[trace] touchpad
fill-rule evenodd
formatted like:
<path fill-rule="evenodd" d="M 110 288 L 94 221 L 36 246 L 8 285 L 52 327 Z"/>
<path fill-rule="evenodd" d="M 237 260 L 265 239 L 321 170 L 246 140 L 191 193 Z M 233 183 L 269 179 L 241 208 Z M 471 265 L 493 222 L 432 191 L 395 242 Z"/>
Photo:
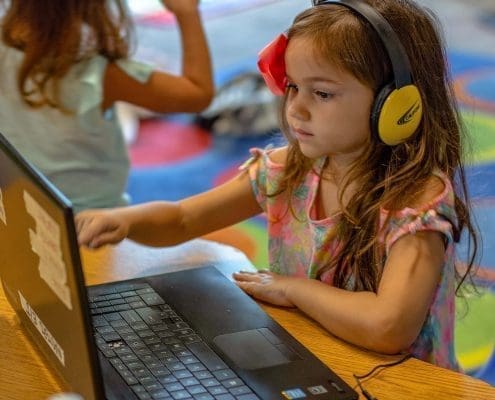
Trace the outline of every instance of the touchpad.
<path fill-rule="evenodd" d="M 288 363 L 293 360 L 302 358 L 286 345 L 279 340 L 268 328 L 260 328 L 262 329 L 251 330 L 238 332 L 216 336 L 213 341 L 237 366 L 243 369 L 249 370 L 270 367 Z"/>

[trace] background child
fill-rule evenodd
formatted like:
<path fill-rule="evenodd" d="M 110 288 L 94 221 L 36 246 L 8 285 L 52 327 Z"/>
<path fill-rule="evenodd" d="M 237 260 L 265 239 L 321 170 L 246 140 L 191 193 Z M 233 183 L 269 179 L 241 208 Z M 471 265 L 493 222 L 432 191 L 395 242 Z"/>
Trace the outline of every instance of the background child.
<path fill-rule="evenodd" d="M 250 295 L 273 304 L 298 308 L 316 320 L 332 333 L 354 344 L 383 353 L 409 352 L 416 357 L 452 369 L 459 369 L 453 347 L 454 299 L 456 290 L 470 273 L 476 251 L 476 234 L 470 220 L 462 161 L 462 130 L 446 67 L 445 55 L 432 15 L 411 1 L 372 0 L 318 4 L 297 16 L 286 37 L 282 36 L 262 52 L 259 65 L 270 87 L 285 94 L 282 109 L 283 130 L 289 143 L 286 147 L 264 150 L 254 149 L 252 157 L 237 177 L 213 190 L 175 203 L 157 202 L 119 209 L 86 211 L 75 217 L 80 244 L 95 247 L 129 238 L 153 246 L 173 245 L 238 222 L 264 211 L 267 215 L 270 259 L 269 271 L 233 274 L 237 284 Z M 456 272 L 454 245 L 465 228 L 472 242 L 474 251 L 467 263 L 467 270 Z M 386 98 L 385 105 L 375 103 Z"/>
<path fill-rule="evenodd" d="M 123 0 L 88 1 L 83 0 L 12 0 L 5 11 L 2 23 L 2 41 L 0 45 L 0 131 L 72 201 L 76 210 L 98 207 L 111 207 L 127 204 L 125 189 L 129 167 L 127 151 L 120 127 L 114 112 L 115 101 L 125 101 L 158 112 L 199 112 L 208 105 L 213 95 L 213 81 L 209 52 L 198 9 L 198 0 L 162 0 L 163 5 L 176 16 L 181 35 L 183 54 L 182 75 L 175 76 L 129 59 L 132 22 Z"/>

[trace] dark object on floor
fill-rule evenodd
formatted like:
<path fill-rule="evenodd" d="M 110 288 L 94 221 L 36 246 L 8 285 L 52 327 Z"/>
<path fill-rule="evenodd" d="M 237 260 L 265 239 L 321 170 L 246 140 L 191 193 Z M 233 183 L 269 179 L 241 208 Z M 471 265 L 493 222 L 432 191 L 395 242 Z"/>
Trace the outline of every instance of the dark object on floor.
<path fill-rule="evenodd" d="M 271 133 L 279 130 L 278 117 L 278 99 L 270 93 L 261 76 L 256 72 L 243 72 L 228 81 L 220 87 L 210 107 L 198 116 L 196 121 L 201 127 L 218 135 L 247 136 L 256 136 Z"/>
<path fill-rule="evenodd" d="M 494 30 L 495 30 L 495 11 L 491 11 L 493 12 L 486 12 L 480 15 L 479 19 L 482 25 L 487 28 Z"/>

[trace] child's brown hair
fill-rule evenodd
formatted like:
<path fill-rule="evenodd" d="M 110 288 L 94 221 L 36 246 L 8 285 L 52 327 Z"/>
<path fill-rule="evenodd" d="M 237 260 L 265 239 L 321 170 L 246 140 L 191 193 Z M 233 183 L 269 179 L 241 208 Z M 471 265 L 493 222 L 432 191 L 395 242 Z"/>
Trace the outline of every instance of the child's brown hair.
<path fill-rule="evenodd" d="M 132 25 L 124 0 L 11 0 L 3 19 L 2 36 L 5 43 L 22 51 L 24 56 L 17 78 L 19 90 L 25 102 L 34 107 L 49 105 L 53 107 L 60 107 L 58 100 L 58 80 L 65 75 L 71 66 L 87 57 L 99 54 L 111 61 L 128 56 Z"/>

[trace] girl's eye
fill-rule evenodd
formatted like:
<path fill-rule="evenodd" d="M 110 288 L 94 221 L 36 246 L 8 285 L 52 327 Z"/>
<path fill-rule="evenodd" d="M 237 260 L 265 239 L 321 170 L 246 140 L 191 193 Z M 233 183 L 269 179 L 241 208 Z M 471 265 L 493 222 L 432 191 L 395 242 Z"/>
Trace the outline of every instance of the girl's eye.
<path fill-rule="evenodd" d="M 325 99 L 330 99 L 333 95 L 331 93 L 320 91 L 316 90 L 318 91 L 315 91 L 315 94 L 322 99 L 327 100 Z"/>
<path fill-rule="evenodd" d="M 286 85 L 286 87 L 289 91 L 290 90 L 292 89 L 297 91 L 298 89 L 297 85 L 296 85 L 292 83 L 288 82 Z"/>

